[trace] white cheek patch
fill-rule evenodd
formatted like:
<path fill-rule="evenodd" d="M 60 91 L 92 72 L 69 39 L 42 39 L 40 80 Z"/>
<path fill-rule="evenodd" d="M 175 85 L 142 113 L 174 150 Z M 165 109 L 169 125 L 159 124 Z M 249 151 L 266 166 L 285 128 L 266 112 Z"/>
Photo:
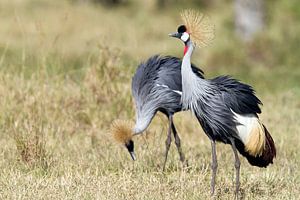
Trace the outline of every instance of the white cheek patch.
<path fill-rule="evenodd" d="M 189 34 L 185 32 L 184 32 L 181 37 L 181 40 L 185 42 L 189 39 Z"/>

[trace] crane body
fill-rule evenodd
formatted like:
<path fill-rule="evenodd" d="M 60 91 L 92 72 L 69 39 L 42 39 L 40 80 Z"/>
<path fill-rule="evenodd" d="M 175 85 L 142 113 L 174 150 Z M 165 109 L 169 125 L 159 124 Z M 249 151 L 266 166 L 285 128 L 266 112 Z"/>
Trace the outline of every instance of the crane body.
<path fill-rule="evenodd" d="M 136 119 L 134 126 L 132 128 L 121 122 L 113 124 L 112 131 L 115 135 L 116 140 L 124 143 L 133 159 L 135 159 L 134 150 L 134 143 L 131 138 L 132 136 L 140 134 L 148 127 L 157 112 L 163 113 L 168 119 L 169 124 L 166 142 L 165 141 L 166 146 L 165 157 L 163 165 L 163 170 L 165 169 L 168 153 L 172 139 L 171 138 L 172 131 L 181 162 L 185 162 L 185 158 L 181 148 L 181 144 L 180 139 L 173 121 L 173 115 L 182 110 L 181 97 L 182 92 L 181 59 L 175 57 L 154 55 L 139 65 L 132 79 L 132 93 L 135 105 Z M 191 69 L 199 78 L 203 79 L 203 71 L 191 64 Z"/>
<path fill-rule="evenodd" d="M 250 164 L 259 167 L 266 167 L 271 163 L 273 163 L 273 159 L 276 155 L 276 150 L 273 139 L 264 125 L 260 121 L 258 116 L 261 112 L 260 106 L 261 102 L 255 95 L 253 88 L 246 84 L 240 82 L 228 76 L 221 76 L 211 79 L 199 79 L 194 73 L 191 68 L 191 59 L 195 45 L 190 36 L 195 33 L 194 37 L 199 41 L 205 44 L 206 35 L 209 31 L 194 30 L 198 25 L 200 28 L 203 22 L 205 28 L 210 28 L 204 20 L 203 15 L 196 15 L 192 12 L 183 15 L 187 24 L 190 26 L 190 30 L 184 25 L 179 26 L 177 32 L 169 35 L 170 36 L 178 38 L 184 42 L 185 46 L 184 51 L 184 55 L 181 68 L 182 78 L 182 103 L 183 109 L 188 109 L 196 116 L 204 131 L 211 141 L 212 153 L 212 167 L 211 194 L 214 194 L 215 188 L 215 181 L 218 164 L 217 165 L 216 146 L 216 141 L 231 145 L 235 157 L 236 179 L 236 187 L 235 194 L 238 194 L 240 183 L 239 179 L 240 169 L 240 161 L 237 152 L 246 157 Z"/>

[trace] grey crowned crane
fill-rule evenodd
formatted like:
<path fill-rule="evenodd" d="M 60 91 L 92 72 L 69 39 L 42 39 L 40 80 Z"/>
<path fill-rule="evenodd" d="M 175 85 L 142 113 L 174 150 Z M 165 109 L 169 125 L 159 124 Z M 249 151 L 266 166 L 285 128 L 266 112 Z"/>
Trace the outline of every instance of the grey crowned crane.
<path fill-rule="evenodd" d="M 134 144 L 131 136 L 140 134 L 148 127 L 151 121 L 158 111 L 166 115 L 169 121 L 169 124 L 167 138 L 165 143 L 166 145 L 165 157 L 163 165 L 163 169 L 164 171 L 171 142 L 171 132 L 173 132 L 176 146 L 182 163 L 185 159 L 181 148 L 180 139 L 173 121 L 173 114 L 182 110 L 181 101 L 182 86 L 181 81 L 181 61 L 179 58 L 168 56 L 163 57 L 156 55 L 151 57 L 145 62 L 141 63 L 138 67 L 132 79 L 132 93 L 135 103 L 136 117 L 136 121 L 134 126 L 125 121 L 119 120 L 115 121 L 111 126 L 111 130 L 116 140 L 125 145 L 129 152 L 133 160 L 135 160 L 134 149 Z M 199 69 L 192 65 L 191 64 L 191 69 L 196 76 L 201 79 L 203 78 L 203 72 Z"/>
<path fill-rule="evenodd" d="M 182 103 L 183 109 L 189 109 L 196 117 L 200 123 L 204 131 L 211 141 L 212 153 L 212 168 L 211 193 L 213 196 L 215 189 L 215 181 L 217 168 L 216 145 L 216 141 L 231 145 L 234 154 L 236 174 L 236 183 L 235 194 L 238 195 L 240 183 L 239 179 L 240 169 L 240 161 L 238 156 L 238 152 L 245 157 L 251 165 L 259 167 L 266 167 L 271 163 L 273 163 L 273 159 L 276 155 L 276 151 L 273 139 L 264 125 L 263 125 L 258 116 L 261 112 L 260 106 L 261 102 L 255 95 L 253 88 L 228 76 L 221 76 L 211 79 L 203 79 L 198 77 L 193 71 L 191 67 L 191 57 L 196 45 L 205 46 L 214 38 L 214 28 L 209 22 L 209 18 L 195 11 L 187 10 L 181 14 L 185 25 L 179 26 L 177 32 L 169 35 L 179 39 L 185 43 L 184 54 L 181 68 L 182 80 Z"/>

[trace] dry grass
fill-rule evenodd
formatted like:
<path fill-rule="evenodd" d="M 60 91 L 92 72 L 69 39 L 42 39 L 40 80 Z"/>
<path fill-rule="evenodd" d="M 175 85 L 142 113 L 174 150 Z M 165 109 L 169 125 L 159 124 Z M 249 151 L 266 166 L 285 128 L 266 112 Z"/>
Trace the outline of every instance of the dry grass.
<path fill-rule="evenodd" d="M 158 115 L 153 121 L 148 131 L 140 137 L 135 138 L 137 161 L 132 162 L 125 147 L 114 144 L 107 128 L 115 118 L 134 120 L 134 109 L 130 93 L 130 82 L 137 63 L 142 59 L 159 52 L 169 54 L 181 55 L 179 44 L 166 37 L 168 32 L 175 30 L 177 9 L 169 10 L 169 14 L 161 13 L 145 8 L 138 12 L 131 12 L 135 7 L 106 10 L 102 7 L 72 4 L 62 1 L 41 1 L 28 0 L 0 2 L 0 7 L 5 7 L 0 18 L 0 189 L 0 199 L 209 199 L 210 165 L 210 143 L 193 117 L 188 112 L 175 115 L 175 122 L 182 140 L 182 145 L 190 167 L 182 170 L 175 146 L 172 145 L 165 173 L 161 172 L 167 127 L 167 121 L 163 115 Z M 202 58 L 209 78 L 212 74 L 231 73 L 255 87 L 259 96 L 264 103 L 262 121 L 266 124 L 276 143 L 278 154 L 274 164 L 266 169 L 253 168 L 242 157 L 241 182 L 241 194 L 244 199 L 298 199 L 300 190 L 299 145 L 300 103 L 299 68 L 293 68 L 290 64 L 296 62 L 296 56 L 291 54 L 280 62 L 276 55 L 262 54 L 267 57 L 261 61 L 243 61 L 247 53 L 237 47 L 242 48 L 237 41 L 229 42 L 225 38 L 232 33 L 226 25 L 229 14 L 221 6 L 211 12 L 216 14 L 216 27 L 222 27 L 217 36 L 215 47 L 194 54 L 194 58 Z M 229 145 L 218 144 L 217 149 L 219 164 L 217 183 L 217 199 L 232 199 L 234 178 L 233 154 Z M 249 47 L 256 53 L 264 49 L 253 44 Z M 219 67 L 218 62 L 228 62 L 232 67 Z M 272 60 L 272 67 L 264 63 Z M 262 37 L 261 42 L 271 43 Z M 249 64 L 258 64 L 250 68 Z"/>

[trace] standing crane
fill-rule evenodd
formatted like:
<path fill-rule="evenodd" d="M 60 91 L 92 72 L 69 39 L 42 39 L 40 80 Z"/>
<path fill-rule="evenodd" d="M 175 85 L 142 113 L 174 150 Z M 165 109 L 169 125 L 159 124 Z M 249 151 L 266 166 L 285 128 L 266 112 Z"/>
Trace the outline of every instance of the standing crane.
<path fill-rule="evenodd" d="M 260 106 L 261 102 L 255 95 L 253 88 L 228 76 L 221 76 L 211 79 L 201 79 L 194 73 L 191 67 L 191 57 L 196 45 L 203 46 L 207 46 L 214 37 L 214 28 L 209 22 L 209 18 L 192 10 L 186 10 L 181 15 L 184 21 L 184 25 L 179 26 L 176 33 L 168 34 L 172 37 L 179 38 L 185 44 L 184 55 L 181 68 L 182 80 L 182 103 L 183 109 L 189 109 L 196 117 L 200 123 L 204 131 L 211 141 L 212 153 L 212 166 L 211 193 L 213 196 L 215 189 L 215 181 L 217 169 L 216 145 L 216 141 L 231 145 L 235 157 L 236 183 L 235 193 L 237 198 L 240 185 L 239 177 L 240 175 L 240 161 L 237 152 L 246 157 L 249 163 L 254 166 L 261 167 L 266 167 L 271 163 L 273 163 L 273 159 L 276 155 L 276 151 L 273 139 L 264 125 L 263 125 L 258 116 L 261 112 Z"/>
<path fill-rule="evenodd" d="M 135 74 L 132 79 L 132 94 L 134 99 L 136 111 L 136 121 L 134 126 L 127 122 L 118 120 L 113 123 L 111 127 L 111 130 L 116 140 L 125 145 L 129 152 L 133 160 L 135 160 L 134 149 L 134 144 L 132 140 L 132 136 L 142 133 L 149 125 L 151 121 L 158 111 L 162 112 L 168 118 L 169 124 L 167 138 L 165 143 L 166 145 L 165 157 L 163 165 L 163 170 L 165 169 L 168 153 L 171 143 L 171 132 L 173 132 L 175 143 L 179 153 L 180 161 L 184 162 L 185 158 L 181 148 L 180 139 L 173 121 L 173 114 L 182 110 L 181 99 L 182 88 L 181 79 L 181 61 L 179 58 L 168 56 L 163 57 L 156 55 L 151 57 L 145 62 L 140 64 L 137 69 Z M 199 79 L 203 79 L 203 71 L 191 65 L 191 69 Z"/>

